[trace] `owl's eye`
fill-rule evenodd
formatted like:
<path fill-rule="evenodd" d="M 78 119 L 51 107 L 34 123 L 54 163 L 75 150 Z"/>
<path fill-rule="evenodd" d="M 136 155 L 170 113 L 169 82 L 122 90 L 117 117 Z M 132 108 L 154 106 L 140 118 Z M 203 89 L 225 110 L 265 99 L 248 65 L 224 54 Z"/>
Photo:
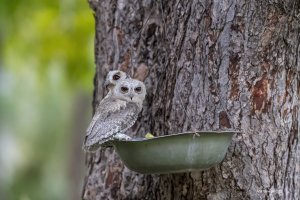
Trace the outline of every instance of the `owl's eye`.
<path fill-rule="evenodd" d="M 135 92 L 140 93 L 142 89 L 141 87 L 137 87 L 133 90 L 135 90 Z"/>
<path fill-rule="evenodd" d="M 117 74 L 116 73 L 113 77 L 113 80 L 119 80 L 120 78 L 121 77 Z"/>
<path fill-rule="evenodd" d="M 128 92 L 129 88 L 127 87 L 123 87 L 125 86 L 121 87 L 121 91 L 125 93 Z"/>

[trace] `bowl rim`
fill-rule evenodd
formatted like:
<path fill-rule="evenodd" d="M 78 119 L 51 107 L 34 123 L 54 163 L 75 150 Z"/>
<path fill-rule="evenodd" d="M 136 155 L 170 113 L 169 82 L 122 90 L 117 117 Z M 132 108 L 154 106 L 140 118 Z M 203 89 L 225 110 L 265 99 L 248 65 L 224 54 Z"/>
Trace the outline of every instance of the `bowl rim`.
<path fill-rule="evenodd" d="M 114 143 L 116 142 L 120 143 L 120 142 L 124 143 L 137 142 L 147 141 L 151 140 L 155 140 L 169 137 L 173 137 L 185 135 L 193 135 L 198 136 L 194 133 L 203 134 L 207 133 L 209 134 L 214 133 L 218 134 L 222 134 L 224 133 L 226 134 L 231 133 L 233 135 L 237 133 L 241 133 L 241 131 L 234 130 L 230 131 L 231 130 L 228 130 L 224 131 L 195 131 L 191 132 L 191 131 L 167 135 L 156 136 L 152 138 L 132 138 L 131 140 L 127 140 L 113 141 Z"/>

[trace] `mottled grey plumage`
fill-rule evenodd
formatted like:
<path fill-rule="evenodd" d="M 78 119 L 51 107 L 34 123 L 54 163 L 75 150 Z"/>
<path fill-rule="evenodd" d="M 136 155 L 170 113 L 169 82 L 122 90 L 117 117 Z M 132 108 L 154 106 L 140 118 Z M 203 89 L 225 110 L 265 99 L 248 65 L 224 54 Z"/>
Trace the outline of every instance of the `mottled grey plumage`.
<path fill-rule="evenodd" d="M 91 151 L 95 150 L 103 144 L 108 142 L 112 140 L 126 140 L 131 138 L 123 133 L 132 126 L 135 122 L 137 118 L 139 113 L 142 109 L 142 104 L 146 94 L 146 89 L 144 84 L 140 81 L 133 79 L 126 79 L 116 84 L 116 86 L 111 89 L 111 95 L 103 99 L 100 103 L 94 116 L 90 126 L 87 131 L 87 135 L 84 144 L 84 149 Z"/>

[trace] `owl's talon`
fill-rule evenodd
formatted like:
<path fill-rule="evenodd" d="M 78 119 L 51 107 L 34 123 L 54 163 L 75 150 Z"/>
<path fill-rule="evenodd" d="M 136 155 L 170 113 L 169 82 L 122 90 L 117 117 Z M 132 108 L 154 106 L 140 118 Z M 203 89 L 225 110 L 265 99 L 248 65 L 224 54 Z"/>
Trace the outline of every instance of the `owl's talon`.
<path fill-rule="evenodd" d="M 124 134 L 118 134 L 113 138 L 118 140 L 122 140 L 125 141 L 123 140 L 127 141 L 133 139 L 129 136 Z"/>

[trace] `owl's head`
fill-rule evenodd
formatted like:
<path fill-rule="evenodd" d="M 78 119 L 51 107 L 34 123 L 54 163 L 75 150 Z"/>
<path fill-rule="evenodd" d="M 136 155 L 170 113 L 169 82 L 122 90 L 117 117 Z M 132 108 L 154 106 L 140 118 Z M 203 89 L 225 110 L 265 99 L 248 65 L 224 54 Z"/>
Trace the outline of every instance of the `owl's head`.
<path fill-rule="evenodd" d="M 114 88 L 113 91 L 113 95 L 118 98 L 124 100 L 128 102 L 131 102 L 138 103 L 141 107 L 146 95 L 146 88 L 143 82 L 140 81 L 135 79 L 125 79 L 117 84 Z"/>
<path fill-rule="evenodd" d="M 108 88 L 106 89 L 110 90 L 119 82 L 126 79 L 126 78 L 130 78 L 129 75 L 128 76 L 125 72 L 118 70 L 113 70 L 108 73 L 104 84 L 105 88 Z"/>

